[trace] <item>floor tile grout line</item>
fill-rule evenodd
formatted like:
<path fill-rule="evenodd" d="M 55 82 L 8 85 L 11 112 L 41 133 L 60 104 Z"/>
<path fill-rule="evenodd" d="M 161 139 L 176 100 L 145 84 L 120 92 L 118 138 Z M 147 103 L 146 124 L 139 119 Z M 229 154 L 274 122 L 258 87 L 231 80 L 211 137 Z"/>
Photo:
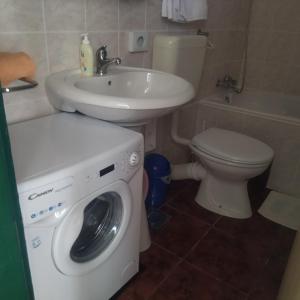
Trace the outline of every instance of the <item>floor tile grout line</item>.
<path fill-rule="evenodd" d="M 259 285 L 260 280 L 259 276 L 254 282 L 252 286 L 249 290 L 249 298 L 251 294 L 254 290 L 255 292 L 256 287 Z M 262 269 L 262 273 L 264 271 L 270 261 L 271 257 L 271 255 L 266 258 L 266 263 L 265 261 L 264 265 Z"/>
<path fill-rule="evenodd" d="M 157 246 L 163 250 L 164 250 L 169 253 L 176 256 L 177 258 L 185 260 L 186 258 L 198 245 L 207 235 L 212 228 L 213 230 L 212 226 L 209 226 L 207 229 L 199 239 L 193 245 L 187 252 L 184 256 L 180 256 L 176 253 L 155 242 L 153 240 L 151 243 Z"/>
<path fill-rule="evenodd" d="M 183 259 L 179 259 L 177 263 L 173 266 L 164 279 L 157 284 L 157 285 L 150 294 L 145 300 L 149 300 L 155 293 L 160 287 L 161 286 L 162 286 L 165 281 L 166 283 L 166 281 L 176 269 L 178 265 L 179 266 L 183 261 Z"/>
<path fill-rule="evenodd" d="M 189 214 L 185 212 L 183 212 L 183 211 L 168 203 L 165 204 L 170 208 L 175 210 L 175 211 L 188 217 L 194 218 L 196 219 L 202 223 L 203 223 L 203 225 L 213 226 L 216 223 L 209 223 L 209 222 L 204 220 L 199 217 Z"/>
<path fill-rule="evenodd" d="M 214 226 L 224 217 L 222 215 L 218 216 L 218 217 L 214 223 L 213 222 L 212 227 L 216 227 Z"/>
<path fill-rule="evenodd" d="M 164 282 L 170 277 L 173 272 L 181 263 L 186 262 L 186 258 L 197 246 L 203 238 L 207 235 L 211 228 L 212 227 L 209 227 L 199 240 L 196 242 L 186 254 L 185 256 L 181 257 L 179 257 L 176 253 L 175 256 L 179 258 L 178 262 L 175 264 L 168 274 L 153 290 L 149 296 L 146 300 L 150 299 Z M 174 253 L 166 248 L 161 246 L 154 242 L 154 244 L 162 249 L 167 251 L 169 253 L 174 255 Z"/>
<path fill-rule="evenodd" d="M 237 237 L 233 234 L 229 232 L 226 232 L 228 231 L 222 229 L 218 227 L 215 227 L 215 225 L 212 225 L 212 228 L 219 233 L 231 238 L 236 239 Z"/>
<path fill-rule="evenodd" d="M 154 245 L 167 252 L 170 254 L 174 255 L 179 259 L 181 259 L 181 257 L 177 255 L 177 254 L 166 248 L 157 243 L 152 241 L 151 243 Z"/>
<path fill-rule="evenodd" d="M 231 289 L 240 293 L 244 295 L 244 296 L 248 296 L 250 292 L 248 293 L 239 289 L 233 285 L 223 279 L 220 278 L 210 273 L 204 269 L 186 260 L 185 262 L 189 264 L 192 267 L 204 274 L 214 279 L 219 282 L 224 284 Z"/>
<path fill-rule="evenodd" d="M 195 243 L 191 248 L 186 254 L 187 255 L 183 256 L 183 260 L 187 261 L 186 259 L 195 249 L 200 243 L 209 233 L 211 231 L 212 227 L 210 226 L 203 234 L 200 239 L 196 242 Z"/>

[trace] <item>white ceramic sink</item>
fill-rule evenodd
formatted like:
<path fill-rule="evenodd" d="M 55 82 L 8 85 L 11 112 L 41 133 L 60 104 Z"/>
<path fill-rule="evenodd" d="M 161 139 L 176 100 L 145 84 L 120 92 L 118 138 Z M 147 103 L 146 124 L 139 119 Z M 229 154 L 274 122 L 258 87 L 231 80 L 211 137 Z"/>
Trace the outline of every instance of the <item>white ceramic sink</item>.
<path fill-rule="evenodd" d="M 192 85 L 182 78 L 166 73 L 149 69 L 125 67 L 118 66 L 109 69 L 108 74 L 103 76 L 85 77 L 80 76 L 79 70 L 69 70 L 49 75 L 46 81 L 46 89 L 49 100 L 59 110 L 71 112 L 78 111 L 84 114 L 100 119 L 125 125 L 133 125 L 145 123 L 149 120 L 161 116 L 170 112 L 189 101 L 194 97 L 194 90 Z"/>

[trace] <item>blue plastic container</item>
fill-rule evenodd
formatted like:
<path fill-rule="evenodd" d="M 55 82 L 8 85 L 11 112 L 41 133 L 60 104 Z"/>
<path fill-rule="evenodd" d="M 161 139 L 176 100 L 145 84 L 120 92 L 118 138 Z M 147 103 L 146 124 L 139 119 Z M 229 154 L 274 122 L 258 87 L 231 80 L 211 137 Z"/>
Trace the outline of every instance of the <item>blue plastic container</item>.
<path fill-rule="evenodd" d="M 171 180 L 170 178 L 171 170 L 170 164 L 168 160 L 163 156 L 159 154 L 153 153 L 146 156 L 144 165 L 148 175 L 149 179 L 149 189 L 148 194 L 146 200 L 146 206 L 148 209 L 160 207 L 165 201 L 166 197 L 167 190 Z"/>

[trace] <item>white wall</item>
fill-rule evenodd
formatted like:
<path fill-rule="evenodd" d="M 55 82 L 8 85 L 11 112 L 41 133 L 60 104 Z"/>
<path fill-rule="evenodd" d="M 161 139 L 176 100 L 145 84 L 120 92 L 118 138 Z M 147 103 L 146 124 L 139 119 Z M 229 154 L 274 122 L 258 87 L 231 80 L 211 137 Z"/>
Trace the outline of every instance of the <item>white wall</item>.
<path fill-rule="evenodd" d="M 31 91 L 20 92 L 4 96 L 7 118 L 10 123 L 33 118 L 54 112 L 48 102 L 44 90 L 44 79 L 47 74 L 69 68 L 76 68 L 79 64 L 79 49 L 80 33 L 89 32 L 91 42 L 95 50 L 104 43 L 108 45 L 109 56 L 121 56 L 124 65 L 151 67 L 151 52 L 134 54 L 129 54 L 127 50 L 127 36 L 129 30 L 144 30 L 149 31 L 151 39 L 156 32 L 193 32 L 203 24 L 197 23 L 186 25 L 180 25 L 168 22 L 160 17 L 161 5 L 161 0 L 0 0 L 0 51 L 9 51 L 13 52 L 24 51 L 31 55 L 37 65 L 37 79 L 40 87 Z"/>

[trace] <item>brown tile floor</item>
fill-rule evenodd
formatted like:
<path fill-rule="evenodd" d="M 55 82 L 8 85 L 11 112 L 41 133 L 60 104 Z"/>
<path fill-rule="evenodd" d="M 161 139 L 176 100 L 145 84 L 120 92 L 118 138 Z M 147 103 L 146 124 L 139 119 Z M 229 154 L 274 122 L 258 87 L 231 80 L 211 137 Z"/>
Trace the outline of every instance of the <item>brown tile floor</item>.
<path fill-rule="evenodd" d="M 130 283 L 126 285 L 114 299 L 123 300 L 259 300 L 275 300 L 295 233 L 264 218 L 258 214 L 254 214 L 252 218 L 245 220 L 238 220 L 219 216 L 200 207 L 193 200 L 198 187 L 198 183 L 191 181 L 182 181 L 171 184 L 166 203 L 161 209 L 172 217 L 160 230 L 152 233 L 152 247 L 141 255 L 141 271 Z M 252 188 L 250 192 L 252 204 L 257 208 L 267 195 L 267 191 L 259 192 Z"/>

